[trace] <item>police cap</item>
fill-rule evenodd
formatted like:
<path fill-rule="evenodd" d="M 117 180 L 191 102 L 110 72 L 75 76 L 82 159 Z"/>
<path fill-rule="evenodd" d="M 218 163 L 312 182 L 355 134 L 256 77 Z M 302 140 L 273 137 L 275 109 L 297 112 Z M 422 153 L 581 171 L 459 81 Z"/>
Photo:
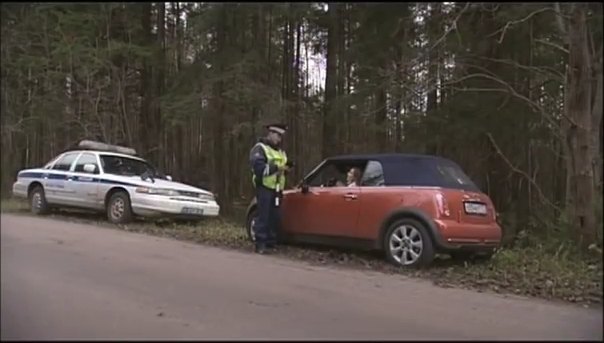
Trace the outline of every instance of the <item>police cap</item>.
<path fill-rule="evenodd" d="M 267 129 L 270 131 L 277 133 L 281 135 L 285 134 L 286 130 L 287 130 L 287 126 L 282 124 L 268 124 L 270 125 L 266 125 L 266 129 Z"/>

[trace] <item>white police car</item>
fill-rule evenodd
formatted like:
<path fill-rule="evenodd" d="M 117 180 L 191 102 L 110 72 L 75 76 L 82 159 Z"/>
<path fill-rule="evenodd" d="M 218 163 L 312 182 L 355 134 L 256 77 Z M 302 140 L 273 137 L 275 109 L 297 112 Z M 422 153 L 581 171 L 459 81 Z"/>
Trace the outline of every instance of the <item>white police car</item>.
<path fill-rule="evenodd" d="M 208 216 L 218 216 L 220 208 L 211 192 L 173 181 L 171 177 L 160 175 L 156 168 L 143 159 L 137 157 L 134 149 L 85 140 L 79 143 L 80 150 L 65 151 L 41 168 L 23 170 L 18 173 L 17 180 L 12 187 L 14 196 L 28 198 L 32 212 L 36 214 L 46 214 L 51 207 L 73 207 L 101 211 L 106 211 L 108 219 L 114 223 L 128 223 L 134 216 L 149 217 L 160 217 L 165 216 L 192 219 Z"/>

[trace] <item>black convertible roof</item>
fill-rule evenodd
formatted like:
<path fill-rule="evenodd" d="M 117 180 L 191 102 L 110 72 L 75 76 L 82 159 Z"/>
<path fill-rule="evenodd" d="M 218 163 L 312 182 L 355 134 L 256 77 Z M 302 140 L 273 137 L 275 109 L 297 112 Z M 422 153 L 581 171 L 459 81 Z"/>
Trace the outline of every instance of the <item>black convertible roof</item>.
<path fill-rule="evenodd" d="M 356 162 L 372 160 L 377 161 L 381 164 L 381 172 L 377 172 L 383 175 L 385 186 L 428 186 L 467 190 L 470 191 L 479 191 L 479 189 L 463 171 L 459 165 L 451 160 L 446 158 L 432 155 L 414 154 L 390 153 L 383 154 L 368 154 L 346 155 L 335 156 L 325 159 L 326 162 Z M 372 174 L 377 171 L 371 171 Z"/>
<path fill-rule="evenodd" d="M 391 161 L 399 161 L 405 159 L 424 159 L 447 160 L 445 158 L 433 155 L 415 154 L 391 153 L 383 153 L 379 154 L 363 154 L 341 155 L 329 157 L 328 156 L 327 160 L 335 161 L 342 160 L 340 161 L 349 160 L 368 160 Z"/>

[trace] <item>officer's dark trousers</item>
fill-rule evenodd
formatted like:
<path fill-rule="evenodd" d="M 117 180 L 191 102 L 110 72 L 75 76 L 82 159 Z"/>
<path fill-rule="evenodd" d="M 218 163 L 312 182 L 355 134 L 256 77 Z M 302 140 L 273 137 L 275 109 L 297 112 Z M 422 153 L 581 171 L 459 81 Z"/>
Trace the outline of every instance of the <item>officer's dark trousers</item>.
<path fill-rule="evenodd" d="M 256 187 L 257 211 L 257 215 L 253 229 L 255 234 L 256 244 L 258 246 L 274 245 L 277 241 L 277 231 L 280 224 L 280 214 L 279 207 L 276 207 L 275 202 L 276 192 L 267 188 L 262 186 Z"/>

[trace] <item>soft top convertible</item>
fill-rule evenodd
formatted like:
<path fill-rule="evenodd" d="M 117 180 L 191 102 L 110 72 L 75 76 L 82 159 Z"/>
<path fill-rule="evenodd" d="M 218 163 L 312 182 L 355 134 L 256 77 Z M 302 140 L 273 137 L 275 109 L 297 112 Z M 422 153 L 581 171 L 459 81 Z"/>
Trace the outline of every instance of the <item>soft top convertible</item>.
<path fill-rule="evenodd" d="M 383 166 L 384 186 L 405 186 L 438 187 L 476 192 L 481 191 L 455 162 L 439 156 L 412 154 L 362 154 L 360 155 L 345 155 L 330 157 L 326 161 L 360 161 L 377 161 Z"/>

